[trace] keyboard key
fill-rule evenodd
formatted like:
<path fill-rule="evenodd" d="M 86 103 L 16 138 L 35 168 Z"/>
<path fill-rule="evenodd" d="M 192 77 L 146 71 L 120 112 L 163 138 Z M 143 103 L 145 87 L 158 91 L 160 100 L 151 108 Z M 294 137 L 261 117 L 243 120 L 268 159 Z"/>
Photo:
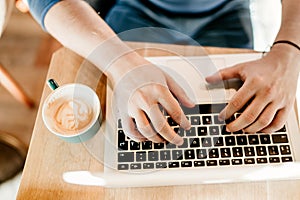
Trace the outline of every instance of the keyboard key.
<path fill-rule="evenodd" d="M 245 158 L 244 161 L 245 164 L 255 164 L 255 159 L 253 158 Z"/>
<path fill-rule="evenodd" d="M 245 156 L 255 156 L 255 151 L 254 147 L 244 147 Z"/>
<path fill-rule="evenodd" d="M 247 145 L 247 137 L 245 136 L 236 136 L 237 144 L 240 145 Z"/>
<path fill-rule="evenodd" d="M 266 147 L 264 146 L 256 146 L 256 151 L 258 156 L 266 156 L 267 154 Z"/>
<path fill-rule="evenodd" d="M 181 167 L 192 167 L 192 161 L 182 161 L 181 163 Z"/>
<path fill-rule="evenodd" d="M 134 170 L 141 169 L 141 163 L 134 163 L 130 164 L 130 169 Z"/>
<path fill-rule="evenodd" d="M 128 170 L 129 169 L 129 165 L 127 164 L 118 164 L 118 170 Z"/>
<path fill-rule="evenodd" d="M 191 159 L 195 159 L 195 154 L 193 149 L 187 149 L 189 150 L 185 150 L 184 153 L 184 157 L 186 160 Z"/>
<path fill-rule="evenodd" d="M 214 124 L 225 124 L 225 120 L 220 120 L 218 115 L 214 115 L 213 119 L 214 117 Z"/>
<path fill-rule="evenodd" d="M 250 145 L 258 145 L 259 143 L 259 139 L 257 135 L 251 134 L 252 135 L 248 135 L 248 141 Z"/>
<path fill-rule="evenodd" d="M 180 146 L 177 147 L 179 148 L 188 148 L 189 145 L 188 142 L 187 138 L 183 138 L 184 141 L 182 145 Z"/>
<path fill-rule="evenodd" d="M 228 159 L 224 159 L 226 160 L 219 160 L 219 165 L 222 166 L 226 165 L 230 165 L 230 160 Z"/>
<path fill-rule="evenodd" d="M 282 157 L 281 160 L 282 158 L 282 162 L 292 162 L 293 161 L 292 157 Z"/>
<path fill-rule="evenodd" d="M 118 162 L 134 162 L 134 153 L 132 152 L 122 152 L 118 153 Z"/>
<path fill-rule="evenodd" d="M 280 151 L 282 155 L 287 155 L 291 154 L 290 146 L 288 145 L 280 145 Z"/>
<path fill-rule="evenodd" d="M 154 143 L 154 149 L 164 149 L 165 143 Z"/>
<path fill-rule="evenodd" d="M 142 149 L 144 150 L 148 150 L 152 149 L 152 144 L 154 144 L 150 141 L 143 141 L 142 144 Z"/>
<path fill-rule="evenodd" d="M 243 163 L 242 159 L 232 159 L 232 165 L 242 165 Z"/>
<path fill-rule="evenodd" d="M 211 138 L 207 137 L 205 138 L 201 138 L 201 141 L 202 147 L 211 147 L 212 145 L 212 143 Z"/>
<path fill-rule="evenodd" d="M 270 163 L 279 163 L 280 162 L 280 158 L 278 157 L 270 157 L 269 160 Z"/>
<path fill-rule="evenodd" d="M 284 125 L 282 128 L 276 131 L 277 132 L 286 132 L 286 127 Z"/>
<path fill-rule="evenodd" d="M 212 120 L 211 116 L 202 116 L 202 121 L 204 125 L 208 125 L 212 124 Z"/>
<path fill-rule="evenodd" d="M 198 167 L 205 166 L 205 162 L 203 161 L 194 161 L 194 167 Z"/>
<path fill-rule="evenodd" d="M 159 159 L 158 151 L 149 151 L 148 154 L 148 160 L 151 161 L 158 161 Z"/>
<path fill-rule="evenodd" d="M 224 125 L 222 126 L 221 127 L 221 134 L 224 135 L 231 135 L 231 132 L 229 132 L 226 130 L 226 126 Z"/>
<path fill-rule="evenodd" d="M 214 149 L 209 149 L 209 158 L 219 158 L 219 152 L 217 148 L 212 148 Z"/>
<path fill-rule="evenodd" d="M 209 126 L 209 134 L 212 135 L 219 135 L 220 134 L 219 129 L 219 127 L 217 126 Z"/>
<path fill-rule="evenodd" d="M 172 150 L 172 159 L 175 160 L 182 160 L 183 158 L 183 151 L 181 150 Z"/>
<path fill-rule="evenodd" d="M 213 145 L 216 146 L 224 146 L 224 144 L 223 137 L 213 137 Z"/>
<path fill-rule="evenodd" d="M 118 128 L 121 129 L 122 127 L 121 119 L 118 119 Z"/>
<path fill-rule="evenodd" d="M 139 162 L 146 161 L 146 155 L 147 155 L 145 151 L 139 151 L 141 152 L 136 152 L 136 161 Z"/>
<path fill-rule="evenodd" d="M 225 142 L 226 146 L 232 146 L 236 145 L 235 138 L 234 136 L 226 136 L 225 138 Z"/>
<path fill-rule="evenodd" d="M 124 150 L 128 150 L 128 141 L 124 141 L 122 142 L 118 142 L 118 150 L 120 151 Z"/>
<path fill-rule="evenodd" d="M 235 120 L 235 116 L 233 115 L 224 121 L 226 122 L 224 123 L 228 124 L 234 121 Z"/>
<path fill-rule="evenodd" d="M 217 162 L 218 164 L 217 160 L 207 160 L 206 162 L 207 166 L 217 166 Z"/>
<path fill-rule="evenodd" d="M 154 169 L 154 163 L 143 163 L 143 169 Z"/>
<path fill-rule="evenodd" d="M 176 147 L 176 145 L 172 143 L 166 142 L 166 149 L 175 149 Z"/>
<path fill-rule="evenodd" d="M 231 157 L 231 153 L 230 148 L 222 148 L 220 149 L 221 153 L 221 156 L 222 158 Z"/>
<path fill-rule="evenodd" d="M 201 125 L 200 117 L 198 116 L 191 116 L 190 121 L 191 121 L 191 125 Z"/>
<path fill-rule="evenodd" d="M 126 141 L 126 137 L 123 131 L 124 130 L 118 130 L 118 149 L 121 150 L 128 150 L 128 141 Z"/>
<path fill-rule="evenodd" d="M 195 148 L 200 147 L 200 142 L 199 138 L 191 138 L 190 137 L 189 142 L 191 148 Z"/>
<path fill-rule="evenodd" d="M 172 126 L 178 126 L 178 124 L 170 117 L 168 117 L 167 120 L 169 125 Z"/>
<path fill-rule="evenodd" d="M 140 143 L 139 142 L 131 141 L 130 141 L 129 145 L 130 143 L 130 150 L 140 150 Z"/>
<path fill-rule="evenodd" d="M 121 142 L 125 141 L 125 134 L 123 130 L 118 130 L 118 141 Z"/>
<path fill-rule="evenodd" d="M 163 150 L 161 151 L 160 152 L 160 160 L 163 160 L 161 161 L 166 160 L 171 160 L 171 155 L 169 150 Z"/>
<path fill-rule="evenodd" d="M 167 163 L 165 162 L 156 162 L 155 165 L 157 169 L 166 168 L 167 168 Z"/>
<path fill-rule="evenodd" d="M 259 136 L 260 138 L 261 145 L 262 144 L 271 144 L 271 142 L 270 135 L 266 134 L 263 134 Z"/>
<path fill-rule="evenodd" d="M 208 135 L 208 132 L 207 127 L 201 126 L 199 127 L 197 127 L 198 135 L 199 136 L 204 136 Z"/>
<path fill-rule="evenodd" d="M 267 163 L 267 161 L 268 163 L 267 158 L 257 158 L 257 163 L 260 164 Z"/>
<path fill-rule="evenodd" d="M 206 149 L 198 149 L 196 150 L 197 158 L 198 159 L 206 159 L 207 157 L 207 153 Z"/>
<path fill-rule="evenodd" d="M 288 143 L 288 139 L 286 134 L 275 134 L 277 135 L 272 135 L 272 137 L 273 143 L 277 144 L 278 143 Z"/>
<path fill-rule="evenodd" d="M 185 136 L 185 130 L 183 128 L 175 127 L 174 130 L 174 132 L 181 136 L 181 137 Z"/>
<path fill-rule="evenodd" d="M 279 151 L 277 146 L 268 146 L 268 149 L 269 155 L 279 155 Z"/>
<path fill-rule="evenodd" d="M 196 136 L 197 134 L 196 135 L 196 131 L 195 127 L 191 127 L 189 130 L 185 130 L 186 134 L 187 137 Z"/>
<path fill-rule="evenodd" d="M 179 168 L 179 162 L 169 162 L 168 164 L 169 168 Z"/>
<path fill-rule="evenodd" d="M 232 153 L 234 157 L 242 157 L 243 155 L 243 151 L 242 147 L 236 147 L 232 148 Z"/>

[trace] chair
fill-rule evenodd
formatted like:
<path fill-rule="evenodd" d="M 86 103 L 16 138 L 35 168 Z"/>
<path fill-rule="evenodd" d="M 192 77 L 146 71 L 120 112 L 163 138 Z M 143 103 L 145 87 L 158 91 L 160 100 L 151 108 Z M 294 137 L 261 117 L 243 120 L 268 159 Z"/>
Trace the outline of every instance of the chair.
<path fill-rule="evenodd" d="M 28 96 L 22 88 L 18 83 L 9 73 L 1 63 L 1 60 L 0 62 L 0 84 L 5 88 L 19 101 L 28 107 L 31 108 L 35 105 L 34 104 L 33 100 L 28 97 Z M 13 0 L 1 0 L 0 3 L 0 38 L 1 36 L 9 19 L 13 6 L 15 5 L 15 1 Z"/>
<path fill-rule="evenodd" d="M 0 130 L 0 184 L 4 183 L 7 180 L 13 177 L 20 172 L 23 168 L 25 161 L 27 153 L 27 145 L 11 134 L 4 131 Z M 26 94 L 17 82 L 8 72 L 0 62 L 0 85 L 4 86 L 16 99 L 25 105 L 30 108 L 34 106 L 33 102 Z M 1 37 L 15 2 L 14 0 L 0 0 L 0 37 Z"/>

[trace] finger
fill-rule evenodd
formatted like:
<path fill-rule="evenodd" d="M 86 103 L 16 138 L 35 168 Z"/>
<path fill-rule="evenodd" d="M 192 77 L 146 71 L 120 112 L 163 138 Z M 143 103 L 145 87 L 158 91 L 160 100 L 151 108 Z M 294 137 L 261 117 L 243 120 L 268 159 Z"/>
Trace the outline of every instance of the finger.
<path fill-rule="evenodd" d="M 121 120 L 123 129 L 125 134 L 132 139 L 138 142 L 145 141 L 146 139 L 136 128 L 136 126 L 133 120 L 130 116 L 121 116 Z"/>
<path fill-rule="evenodd" d="M 287 119 L 289 112 L 290 109 L 289 108 L 285 108 L 280 110 L 276 113 L 275 117 L 269 126 L 268 126 L 262 130 L 260 131 L 266 133 L 271 133 L 276 131 L 283 127 L 285 123 L 285 119 Z"/>
<path fill-rule="evenodd" d="M 246 132 L 252 133 L 256 132 L 260 132 L 263 129 L 267 127 L 271 123 L 275 116 L 278 109 L 278 108 L 274 103 L 270 103 L 264 110 L 255 122 L 243 130 Z"/>
<path fill-rule="evenodd" d="M 236 93 L 229 102 L 227 106 L 220 112 L 219 117 L 221 119 L 227 119 L 233 115 L 235 113 L 243 108 L 250 100 L 254 95 L 256 91 L 251 85 L 247 83 L 247 80 L 243 85 Z"/>
<path fill-rule="evenodd" d="M 190 122 L 189 121 L 185 115 L 176 99 L 173 96 L 170 92 L 167 92 L 163 97 L 158 100 L 159 103 L 164 107 L 167 112 L 175 122 L 185 129 L 189 129 L 191 126 Z"/>
<path fill-rule="evenodd" d="M 226 80 L 234 78 L 240 78 L 240 71 L 241 65 L 236 65 L 231 67 L 230 67 L 223 69 L 222 69 L 210 76 L 206 77 L 206 81 L 209 83 L 217 83 L 223 80 Z"/>
<path fill-rule="evenodd" d="M 145 111 L 151 120 L 152 124 L 156 131 L 157 132 L 166 140 L 174 144 L 178 145 L 182 145 L 183 143 L 183 138 L 182 138 L 177 134 L 174 131 L 169 125 L 167 122 L 165 117 L 161 112 L 158 106 L 157 104 L 157 106 L 153 106 L 147 111 Z"/>
<path fill-rule="evenodd" d="M 229 124 L 227 126 L 228 131 L 234 132 L 237 131 L 244 129 L 256 121 L 259 116 L 263 111 L 266 106 L 268 105 L 269 101 L 269 99 L 265 99 L 258 97 L 257 97 L 253 99 L 253 100 L 241 114 L 238 118 Z M 256 130 L 252 132 L 255 132 L 259 130 Z"/>
<path fill-rule="evenodd" d="M 176 81 L 172 80 L 174 79 L 170 77 L 170 76 L 166 74 L 165 77 L 166 75 L 167 84 L 170 90 L 183 105 L 187 107 L 194 107 L 195 105 L 195 103 L 189 98 L 184 90 L 178 85 Z"/>
<path fill-rule="evenodd" d="M 158 135 L 156 131 L 154 131 L 148 119 L 145 114 L 142 110 L 137 110 L 135 114 L 135 119 L 137 126 L 138 129 L 141 134 L 148 139 L 154 142 L 159 143 L 164 142 L 164 140 Z"/>

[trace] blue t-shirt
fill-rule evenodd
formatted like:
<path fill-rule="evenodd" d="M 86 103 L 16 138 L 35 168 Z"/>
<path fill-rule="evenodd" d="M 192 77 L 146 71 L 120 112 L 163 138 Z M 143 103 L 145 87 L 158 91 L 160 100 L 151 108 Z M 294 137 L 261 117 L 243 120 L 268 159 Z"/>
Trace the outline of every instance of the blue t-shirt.
<path fill-rule="evenodd" d="M 219 6 L 225 2 L 230 0 L 148 0 L 157 6 L 161 8 L 170 12 L 179 13 L 200 13 L 209 11 Z M 33 16 L 42 26 L 45 30 L 44 21 L 45 15 L 46 15 L 50 8 L 58 2 L 61 0 L 28 0 L 29 7 L 31 12 Z M 123 0 L 119 0 L 117 1 L 121 1 Z"/>
<path fill-rule="evenodd" d="M 201 13 L 205 12 L 210 11 L 226 2 L 227 0 L 148 0 L 157 6 L 163 9 L 171 12 L 180 13 Z"/>
<path fill-rule="evenodd" d="M 44 23 L 44 19 L 46 15 L 50 8 L 58 2 L 61 0 L 27 0 L 29 5 L 30 11 L 32 15 L 43 28 L 44 30 L 45 28 Z"/>

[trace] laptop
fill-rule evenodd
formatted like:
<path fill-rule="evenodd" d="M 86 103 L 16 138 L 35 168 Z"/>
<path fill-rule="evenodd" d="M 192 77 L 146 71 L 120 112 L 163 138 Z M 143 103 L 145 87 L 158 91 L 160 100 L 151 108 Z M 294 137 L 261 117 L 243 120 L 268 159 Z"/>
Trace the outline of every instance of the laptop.
<path fill-rule="evenodd" d="M 127 137 L 124 133 L 120 119 L 113 111 L 113 92 L 108 88 L 107 94 L 106 117 L 102 124 L 99 133 L 93 138 L 83 144 L 93 157 L 103 164 L 103 171 L 68 171 L 63 174 L 63 179 L 68 183 L 109 187 L 138 187 L 163 186 L 220 183 L 295 179 L 300 177 L 300 134 L 296 108 L 291 112 L 285 125 L 279 130 L 270 134 L 259 133 L 253 134 L 242 132 L 227 132 L 225 126 L 228 121 L 219 121 L 218 115 L 242 84 L 240 80 L 234 79 L 212 85 L 206 84 L 205 77 L 215 72 L 219 69 L 227 67 L 243 62 L 254 60 L 261 57 L 261 53 L 251 53 L 247 54 L 234 54 L 186 57 L 173 56 L 157 57 L 148 57 L 147 59 L 161 68 L 180 84 L 187 94 L 197 105 L 193 108 L 181 107 L 192 125 L 190 130 L 184 130 L 168 116 L 166 112 L 162 109 L 167 121 L 177 134 L 184 138 L 184 145 L 178 146 L 167 142 L 161 143 L 154 143 L 149 141 L 141 142 L 136 142 Z M 234 114 L 229 121 L 240 116 L 242 110 Z"/>

